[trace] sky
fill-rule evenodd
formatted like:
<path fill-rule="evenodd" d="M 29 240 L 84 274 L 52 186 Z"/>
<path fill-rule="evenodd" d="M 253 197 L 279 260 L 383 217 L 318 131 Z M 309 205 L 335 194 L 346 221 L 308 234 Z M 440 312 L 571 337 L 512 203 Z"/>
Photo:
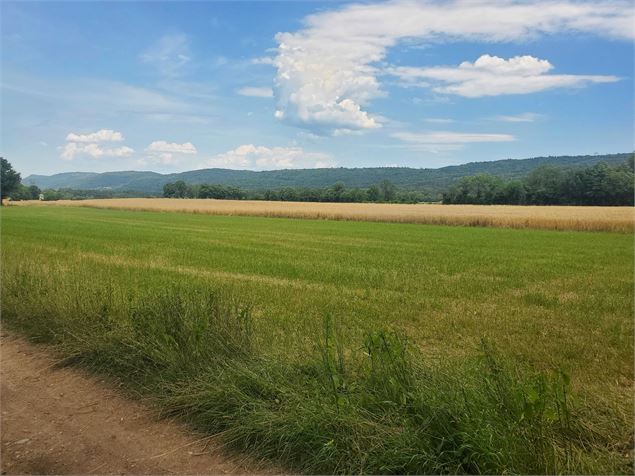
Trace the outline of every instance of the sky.
<path fill-rule="evenodd" d="M 165 173 L 213 167 L 258 170 L 327 167 L 374 167 L 397 166 L 433 168 L 470 162 L 552 155 L 596 154 L 634 151 L 633 78 L 634 11 L 631 1 L 508 1 L 504 0 L 434 1 L 399 0 L 384 2 L 289 1 L 267 2 L 1 2 L 1 153 L 24 175 L 79 171 L 150 170 Z"/>

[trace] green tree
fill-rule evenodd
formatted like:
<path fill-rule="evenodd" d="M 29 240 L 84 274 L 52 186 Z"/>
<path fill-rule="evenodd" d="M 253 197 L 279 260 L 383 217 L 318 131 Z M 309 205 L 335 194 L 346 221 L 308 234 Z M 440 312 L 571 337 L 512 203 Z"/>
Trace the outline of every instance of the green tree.
<path fill-rule="evenodd" d="M 291 187 L 286 187 L 278 191 L 279 200 L 284 201 L 297 201 L 298 199 L 298 195 L 295 189 Z"/>
<path fill-rule="evenodd" d="M 28 192 L 31 200 L 38 200 L 40 196 L 41 192 L 42 193 L 40 188 L 35 185 L 32 185 L 28 187 Z"/>
<path fill-rule="evenodd" d="M 29 188 L 20 183 L 9 195 L 10 201 L 16 201 L 29 200 L 30 198 Z"/>
<path fill-rule="evenodd" d="M 10 163 L 4 158 L 0 157 L 0 173 L 1 177 L 0 186 L 0 205 L 2 204 L 2 200 L 9 196 L 13 191 L 17 189 L 21 182 L 21 177 L 19 173 L 15 171 Z"/>
<path fill-rule="evenodd" d="M 188 187 L 187 185 L 184 181 L 180 180 L 174 183 L 175 191 L 175 197 L 178 198 L 186 198 L 188 195 Z"/>
<path fill-rule="evenodd" d="M 43 191 L 44 199 L 46 201 L 52 201 L 59 200 L 63 198 L 61 192 L 51 189 L 47 189 Z"/>
<path fill-rule="evenodd" d="M 375 202 L 379 201 L 380 195 L 380 191 L 378 186 L 374 185 L 373 185 L 367 189 L 367 197 L 369 202 Z"/>
<path fill-rule="evenodd" d="M 174 183 L 166 183 L 163 187 L 163 196 L 166 198 L 173 198 L 176 192 L 175 188 Z"/>
<path fill-rule="evenodd" d="M 391 181 L 386 179 L 382 181 L 379 185 L 380 197 L 382 201 L 389 202 L 393 201 L 395 197 L 396 189 L 395 185 Z"/>
<path fill-rule="evenodd" d="M 190 198 L 194 196 L 194 192 L 192 188 L 187 185 L 184 181 L 177 181 L 177 182 L 165 184 L 163 188 L 163 196 L 169 198 Z"/>
<path fill-rule="evenodd" d="M 500 203 L 509 204 L 521 205 L 526 203 L 526 191 L 525 186 L 522 181 L 517 180 L 513 180 L 504 184 L 501 198 Z"/>
<path fill-rule="evenodd" d="M 462 177 L 450 190 L 443 195 L 443 202 L 453 204 L 483 204 L 504 203 L 504 182 L 500 178 L 487 174 L 478 174 L 473 176 Z"/>
<path fill-rule="evenodd" d="M 26 200 L 38 200 L 41 193 L 41 190 L 36 185 L 26 186 L 21 183 L 9 194 L 10 199 L 15 201 Z"/>
<path fill-rule="evenodd" d="M 542 166 L 531 172 L 525 181 L 527 189 L 528 203 L 539 205 L 549 205 L 563 204 L 567 201 L 564 199 L 567 179 L 565 170 L 552 166 Z"/>
<path fill-rule="evenodd" d="M 342 197 L 345 191 L 345 186 L 343 182 L 339 181 L 333 185 L 332 189 L 333 201 L 338 202 L 342 201 Z"/>

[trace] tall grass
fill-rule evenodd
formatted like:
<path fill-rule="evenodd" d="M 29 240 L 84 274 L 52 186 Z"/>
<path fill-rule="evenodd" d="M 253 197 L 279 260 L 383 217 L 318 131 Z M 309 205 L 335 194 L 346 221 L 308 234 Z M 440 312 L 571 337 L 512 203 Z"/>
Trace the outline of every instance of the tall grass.
<path fill-rule="evenodd" d="M 584 420 L 584 405 L 571 399 L 568 376 L 562 371 L 529 372 L 482 342 L 479 357 L 457 362 L 439 362 L 427 358 L 399 334 L 383 329 L 370 331 L 362 341 L 350 343 L 338 321 L 325 315 L 322 331 L 309 342 L 303 354 L 286 357 L 268 355 L 255 328 L 250 305 L 228 292 L 175 283 L 160 287 L 134 285 L 143 281 L 143 271 L 132 272 L 125 284 L 110 277 L 108 268 L 69 267 L 63 260 L 38 261 L 35 257 L 13 255 L 2 263 L 2 314 L 4 323 L 38 341 L 54 344 L 72 362 L 120 380 L 128 389 L 154 401 L 164 413 L 180 417 L 201 431 L 222 434 L 225 444 L 248 453 L 272 459 L 293 470 L 311 473 L 568 473 L 631 471 L 632 467 L 609 459 L 610 437 L 596 431 Z"/>

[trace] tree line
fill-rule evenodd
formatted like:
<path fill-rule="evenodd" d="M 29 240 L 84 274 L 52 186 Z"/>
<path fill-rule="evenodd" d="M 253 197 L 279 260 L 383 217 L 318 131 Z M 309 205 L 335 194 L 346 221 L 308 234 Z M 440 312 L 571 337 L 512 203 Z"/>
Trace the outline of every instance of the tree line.
<path fill-rule="evenodd" d="M 594 205 L 615 206 L 634 205 L 635 190 L 634 155 L 630 155 L 626 163 L 615 165 L 600 163 L 585 168 L 569 169 L 547 166 L 537 168 L 522 179 L 505 179 L 488 174 L 480 174 L 462 177 L 441 196 L 444 204 L 499 204 L 522 205 Z M 216 184 L 191 185 L 181 181 L 165 184 L 162 196 L 172 198 L 183 198 L 326 202 L 418 203 L 437 199 L 426 192 L 399 189 L 390 180 L 384 180 L 367 188 L 348 188 L 340 180 L 332 186 L 323 188 L 289 187 L 252 191 L 232 186 Z M 1 158 L 2 182 L 0 188 L 2 199 L 9 197 L 13 200 L 52 200 L 152 196 L 124 190 L 78 190 L 69 188 L 40 190 L 36 185 L 22 185 L 20 176 L 6 159 Z"/>
<path fill-rule="evenodd" d="M 324 202 L 370 202 L 393 203 L 416 203 L 430 199 L 424 192 L 401 190 L 388 180 L 384 180 L 378 184 L 365 188 L 347 188 L 343 182 L 338 182 L 330 187 L 321 188 L 287 187 L 254 191 L 243 190 L 237 187 L 218 184 L 189 185 L 183 181 L 178 181 L 165 184 L 163 188 L 163 196 L 167 198 L 186 198 L 252 200 L 285 201 Z"/>
<path fill-rule="evenodd" d="M 133 191 L 120 190 L 102 189 L 91 189 L 87 190 L 68 188 L 60 188 L 58 189 L 46 189 L 42 190 L 42 200 L 46 201 L 65 200 L 103 199 L 116 198 L 130 198 L 153 197 L 157 195 L 143 194 Z M 12 194 L 12 200 L 16 200 Z"/>
<path fill-rule="evenodd" d="M 54 201 L 55 200 L 72 200 L 108 198 L 133 198 L 150 195 L 132 191 L 98 190 L 81 190 L 69 188 L 51 189 L 41 189 L 35 185 L 26 185 L 21 182 L 21 174 L 15 170 L 9 161 L 0 156 L 0 206 L 5 198 L 9 198 L 13 201 L 34 200 Z"/>
<path fill-rule="evenodd" d="M 522 205 L 575 205 L 624 206 L 633 205 L 635 193 L 634 156 L 632 156 L 623 164 L 614 166 L 602 163 L 581 169 L 564 169 L 551 166 L 539 167 L 520 180 L 507 180 L 487 174 L 479 174 L 462 178 L 443 195 L 443 204 L 499 204 Z"/>

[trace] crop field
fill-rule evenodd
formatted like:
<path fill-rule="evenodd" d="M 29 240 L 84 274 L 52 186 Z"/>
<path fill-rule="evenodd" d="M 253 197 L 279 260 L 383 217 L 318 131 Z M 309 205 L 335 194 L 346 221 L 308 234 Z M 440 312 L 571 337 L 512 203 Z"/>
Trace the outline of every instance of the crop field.
<path fill-rule="evenodd" d="M 293 218 L 347 220 L 470 226 L 486 226 L 508 228 L 526 228 L 568 230 L 633 232 L 635 224 L 635 214 L 632 207 L 537 206 L 406 204 L 282 202 L 235 200 L 126 198 L 122 199 L 64 200 L 47 202 L 14 202 L 19 205 L 74 206 L 137 210 L 174 211 L 219 215 L 280 217 Z"/>
<path fill-rule="evenodd" d="M 155 404 L 166 415 L 182 418 L 199 431 L 220 436 L 228 447 L 272 460 L 295 471 L 317 473 L 633 473 L 633 257 L 633 209 L 569 208 L 491 207 L 486 219 L 479 207 L 418 205 L 364 205 L 125 199 L 81 202 L 81 206 L 14 206 L 2 208 L 2 323 L 38 341 L 54 344 L 67 361 L 116 380 L 133 395 Z M 512 228 L 447 226 L 358 221 L 369 217 L 375 220 L 497 225 Z M 302 216 L 305 220 L 251 216 L 220 216 L 227 213 Z M 199 211 L 188 213 L 104 209 L 99 207 Z M 610 229 L 614 232 L 545 230 L 531 228 Z M 341 221 L 307 219 L 332 217 Z"/>

